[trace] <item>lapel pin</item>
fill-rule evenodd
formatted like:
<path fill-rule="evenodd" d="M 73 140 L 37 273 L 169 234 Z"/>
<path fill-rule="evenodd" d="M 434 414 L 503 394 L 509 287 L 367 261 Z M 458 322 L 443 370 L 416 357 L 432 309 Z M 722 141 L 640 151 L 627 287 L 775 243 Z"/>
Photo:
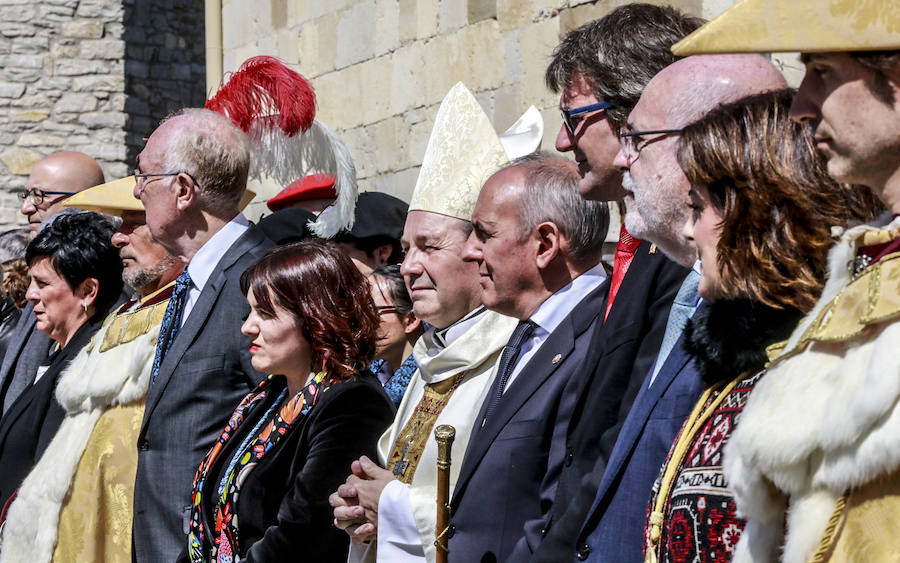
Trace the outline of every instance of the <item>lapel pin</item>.
<path fill-rule="evenodd" d="M 655 243 L 652 243 L 649 249 L 649 254 L 655 254 L 657 250 Z"/>
<path fill-rule="evenodd" d="M 557 363 L 562 359 L 562 355 L 560 354 L 556 354 L 552 359 L 552 364 L 556 364 Z"/>

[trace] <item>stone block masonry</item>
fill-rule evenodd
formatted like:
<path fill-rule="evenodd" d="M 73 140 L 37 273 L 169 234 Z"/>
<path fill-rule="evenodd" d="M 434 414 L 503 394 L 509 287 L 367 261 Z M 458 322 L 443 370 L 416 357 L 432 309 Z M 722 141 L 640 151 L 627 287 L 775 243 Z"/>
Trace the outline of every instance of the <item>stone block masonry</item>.
<path fill-rule="evenodd" d="M 59 150 L 78 150 L 98 159 L 108 180 L 128 175 L 145 138 L 162 118 L 181 107 L 202 105 L 205 98 L 203 3 L 196 0 L 0 0 L 0 123 L 0 231 L 23 223 L 15 193 L 25 188 L 32 165 L 43 156 Z"/>
<path fill-rule="evenodd" d="M 236 69 L 249 55 L 274 54 L 286 60 L 312 81 L 317 93 L 318 117 L 341 135 L 355 158 L 361 190 L 378 190 L 409 200 L 439 103 L 451 86 L 460 79 L 470 88 L 499 132 L 507 128 L 531 105 L 535 105 L 546 119 L 543 149 L 552 151 L 561 122 L 557 109 L 558 97 L 545 88 L 543 76 L 554 47 L 564 33 L 631 0 L 329 0 L 223 0 L 223 55 L 225 72 Z M 733 4 L 735 0 L 642 0 L 675 5 L 690 14 L 711 18 Z M 267 184 L 255 186 L 261 200 L 271 196 L 281 186 Z M 610 240 L 618 239 L 618 221 L 612 221 Z"/>

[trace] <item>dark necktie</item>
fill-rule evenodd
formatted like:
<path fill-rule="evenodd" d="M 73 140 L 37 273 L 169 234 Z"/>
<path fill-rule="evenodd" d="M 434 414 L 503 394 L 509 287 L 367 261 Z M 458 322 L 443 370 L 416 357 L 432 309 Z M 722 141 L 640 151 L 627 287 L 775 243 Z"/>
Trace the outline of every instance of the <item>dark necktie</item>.
<path fill-rule="evenodd" d="M 522 345 L 529 338 L 536 326 L 534 322 L 527 320 L 519 322 L 506 345 L 502 350 L 498 366 L 498 370 L 488 398 L 489 402 L 481 426 L 484 427 L 486 421 L 499 402 L 504 392 L 506 385 L 520 354 Z"/>
<path fill-rule="evenodd" d="M 166 308 L 160 328 L 151 375 L 151 386 L 154 382 L 159 372 L 161 364 L 175 339 L 180 328 L 185 304 L 187 299 L 188 291 L 193 283 L 186 268 L 176 280 L 170 300 Z"/>

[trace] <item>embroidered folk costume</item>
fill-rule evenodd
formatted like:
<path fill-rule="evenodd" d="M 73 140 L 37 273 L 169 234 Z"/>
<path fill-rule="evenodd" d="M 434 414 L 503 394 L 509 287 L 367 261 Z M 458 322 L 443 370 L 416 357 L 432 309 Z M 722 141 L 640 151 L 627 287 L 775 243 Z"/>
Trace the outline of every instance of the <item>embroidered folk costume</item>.
<path fill-rule="evenodd" d="M 707 387 L 676 438 L 652 492 L 645 534 L 645 560 L 650 561 L 719 563 L 730 561 L 744 526 L 744 520 L 736 514 L 735 502 L 722 469 L 724 449 L 740 419 L 742 411 L 753 388 L 764 375 L 764 366 L 768 358 L 766 350 L 787 337 L 802 316 L 798 311 L 774 309 L 749 300 L 725 300 L 707 304 L 700 308 L 685 328 L 685 347 L 692 355 Z"/>
<path fill-rule="evenodd" d="M 66 417 L 41 459 L 23 483 L 10 509 L 0 540 L 0 562 L 132 562 L 132 500 L 137 458 L 136 442 L 142 418 L 159 329 L 173 286 L 169 285 L 137 302 L 127 303 L 106 321 L 91 343 L 83 349 L 61 376 L 56 391 L 56 398 L 66 411 Z"/>
<path fill-rule="evenodd" d="M 737 563 L 780 560 L 785 563 L 856 561 L 900 561 L 897 523 L 900 512 L 900 372 L 900 219 L 885 218 L 874 226 L 864 225 L 847 230 L 829 256 L 829 276 L 819 302 L 792 335 L 784 354 L 774 362 L 765 378 L 755 388 L 725 454 L 725 471 L 737 501 L 739 512 L 749 519 L 733 560 Z M 889 53 L 900 49 L 895 0 L 843 3 L 826 0 L 797 0 L 790 2 L 743 0 L 672 47 L 675 54 L 800 52 L 807 53 Z"/>

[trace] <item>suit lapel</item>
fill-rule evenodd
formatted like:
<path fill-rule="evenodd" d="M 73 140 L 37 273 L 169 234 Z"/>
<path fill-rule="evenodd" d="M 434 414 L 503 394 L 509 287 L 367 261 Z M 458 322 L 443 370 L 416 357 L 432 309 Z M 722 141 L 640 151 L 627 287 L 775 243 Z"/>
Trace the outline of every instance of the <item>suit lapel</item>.
<path fill-rule="evenodd" d="M 469 479 L 498 435 L 517 412 L 566 361 L 575 348 L 575 339 L 588 328 L 599 313 L 598 304 L 603 298 L 606 286 L 602 284 L 581 301 L 569 316 L 553 331 L 518 375 L 501 399 L 495 412 L 487 422 L 484 428 L 480 428 L 480 421 L 484 416 L 487 404 L 491 397 L 486 398 L 478 414 L 474 431 L 467 448 L 454 491 L 453 500 L 457 499 L 457 492 L 462 493 Z"/>
<path fill-rule="evenodd" d="M 632 409 L 628 414 L 622 429 L 618 437 L 606 468 L 590 512 L 594 511 L 609 487 L 622 469 L 624 463 L 630 456 L 653 410 L 661 397 L 675 378 L 684 368 L 691 358 L 682 348 L 680 337 L 678 341 L 654 380 L 648 388 L 649 374 L 633 404 Z"/>
<path fill-rule="evenodd" d="M 143 435 L 153 410 L 158 403 L 175 370 L 181 361 L 188 348 L 205 326 L 227 280 L 227 273 L 237 260 L 252 248 L 264 240 L 259 230 L 253 225 L 236 240 L 217 264 L 201 293 L 176 337 L 161 365 L 156 381 L 149 388 L 141 431 Z M 228 330 L 232 327 L 220 327 L 220 329 Z"/>

